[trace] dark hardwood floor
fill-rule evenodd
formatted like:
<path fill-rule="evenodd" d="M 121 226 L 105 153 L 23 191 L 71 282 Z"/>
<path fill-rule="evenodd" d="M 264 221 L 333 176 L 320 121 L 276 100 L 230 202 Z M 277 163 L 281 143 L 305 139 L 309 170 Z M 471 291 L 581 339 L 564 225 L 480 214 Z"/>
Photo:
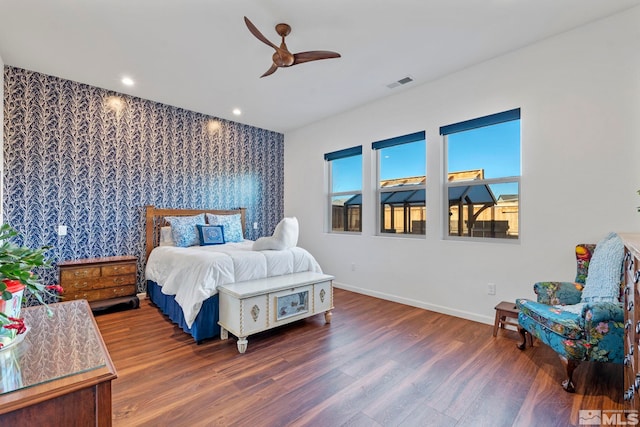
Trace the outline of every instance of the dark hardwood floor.
<path fill-rule="evenodd" d="M 117 370 L 118 378 L 113 383 L 113 404 L 114 426 L 440 426 L 559 426 L 578 425 L 578 410 L 622 409 L 622 365 L 583 363 L 575 371 L 576 394 L 565 393 L 560 385 L 564 372 L 555 353 L 538 342 L 523 352 L 516 348 L 517 332 L 502 331 L 494 339 L 491 326 L 336 289 L 334 314 L 331 325 L 324 325 L 324 316 L 320 315 L 250 337 L 247 353 L 238 354 L 234 336 L 225 341 L 214 339 L 198 345 L 165 317 L 147 300 L 142 300 L 139 309 L 98 315 L 96 319 Z"/>

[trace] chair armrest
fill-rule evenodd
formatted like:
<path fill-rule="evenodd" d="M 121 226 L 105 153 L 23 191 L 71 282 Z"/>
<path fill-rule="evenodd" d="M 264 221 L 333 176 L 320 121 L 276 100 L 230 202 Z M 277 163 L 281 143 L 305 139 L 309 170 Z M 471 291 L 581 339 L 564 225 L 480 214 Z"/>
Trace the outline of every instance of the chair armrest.
<path fill-rule="evenodd" d="M 583 286 L 582 284 L 573 282 L 538 282 L 534 284 L 534 291 L 537 295 L 537 302 L 549 305 L 571 305 L 580 303 Z"/>
<path fill-rule="evenodd" d="M 586 303 L 583 307 L 582 316 L 586 322 L 590 322 L 593 324 L 603 322 L 624 322 L 624 313 L 623 308 L 618 302 L 595 302 L 591 303 Z"/>

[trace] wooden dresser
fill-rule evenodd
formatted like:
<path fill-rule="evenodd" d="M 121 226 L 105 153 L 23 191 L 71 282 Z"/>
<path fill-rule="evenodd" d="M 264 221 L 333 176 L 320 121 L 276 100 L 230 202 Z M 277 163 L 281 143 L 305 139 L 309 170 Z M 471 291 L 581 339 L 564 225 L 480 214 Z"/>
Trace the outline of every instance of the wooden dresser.
<path fill-rule="evenodd" d="M 53 316 L 48 316 L 46 306 L 29 307 L 21 310 L 28 328 L 23 341 L 10 348 L 0 351 L 0 426 L 112 426 L 112 403 L 111 382 L 117 375 L 88 303 L 83 300 L 49 304 Z"/>
<path fill-rule="evenodd" d="M 640 410 L 640 294 L 640 234 L 620 234 L 625 244 L 624 272 L 625 292 L 624 310 L 625 314 L 625 333 L 624 346 L 625 350 L 624 369 L 624 399 L 626 408 L 634 410 Z"/>
<path fill-rule="evenodd" d="M 116 256 L 112 257 L 93 258 L 59 262 L 59 283 L 64 289 L 64 300 L 86 299 L 94 310 L 105 308 L 118 304 L 128 304 L 133 308 L 137 308 L 139 304 L 136 287 L 137 260 L 136 256 Z"/>

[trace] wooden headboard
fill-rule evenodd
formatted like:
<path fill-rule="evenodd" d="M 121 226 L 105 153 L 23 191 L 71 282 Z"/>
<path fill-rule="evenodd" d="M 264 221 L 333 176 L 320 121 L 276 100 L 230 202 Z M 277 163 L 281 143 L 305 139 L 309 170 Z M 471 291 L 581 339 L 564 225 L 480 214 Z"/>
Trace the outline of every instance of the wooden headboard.
<path fill-rule="evenodd" d="M 159 245 L 160 237 L 160 228 L 169 224 L 163 219 L 167 216 L 191 216 L 203 213 L 208 213 L 222 215 L 241 214 L 242 231 L 244 235 L 246 228 L 245 215 L 246 217 L 246 208 L 240 208 L 232 210 L 198 209 L 181 209 L 159 208 L 152 206 L 146 206 L 146 252 L 145 263 L 148 258 L 152 250 Z"/>

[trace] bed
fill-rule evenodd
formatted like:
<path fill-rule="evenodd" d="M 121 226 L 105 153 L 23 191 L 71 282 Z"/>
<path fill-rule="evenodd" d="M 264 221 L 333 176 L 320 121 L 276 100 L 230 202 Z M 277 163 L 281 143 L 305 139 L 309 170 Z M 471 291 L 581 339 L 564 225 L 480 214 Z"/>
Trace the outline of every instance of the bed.
<path fill-rule="evenodd" d="M 170 319 L 198 342 L 220 335 L 217 286 L 253 280 L 266 277 L 284 276 L 303 271 L 322 272 L 318 264 L 311 254 L 299 247 L 293 247 L 280 251 L 252 251 L 253 241 L 245 240 L 243 234 L 240 241 L 218 245 L 182 247 L 161 243 L 169 225 L 166 218 L 187 217 L 203 214 L 215 215 L 226 218 L 239 215 L 242 233 L 246 228 L 246 211 L 243 207 L 236 210 L 194 209 L 167 209 L 146 206 L 146 259 L 145 276 L 147 284 L 147 294 L 151 301 Z"/>

